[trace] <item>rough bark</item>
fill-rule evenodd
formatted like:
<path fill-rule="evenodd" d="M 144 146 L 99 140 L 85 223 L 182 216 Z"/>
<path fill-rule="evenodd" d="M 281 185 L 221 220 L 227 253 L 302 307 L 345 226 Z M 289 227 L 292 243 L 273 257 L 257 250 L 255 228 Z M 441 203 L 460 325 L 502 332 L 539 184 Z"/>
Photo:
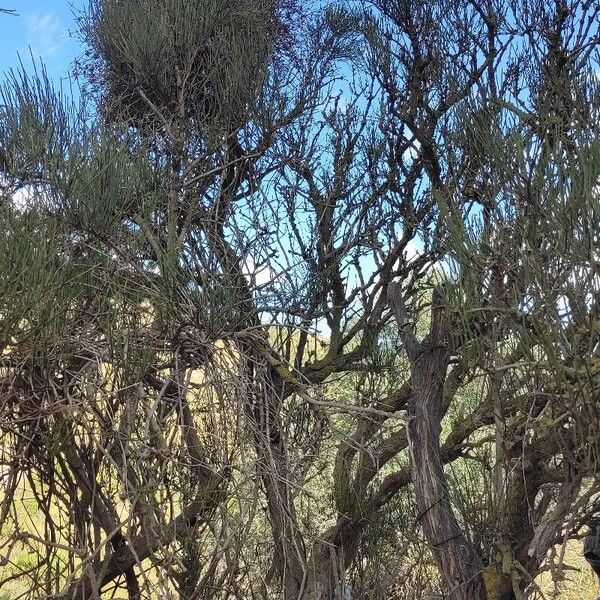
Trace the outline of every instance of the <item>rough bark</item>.
<path fill-rule="evenodd" d="M 306 587 L 300 600 L 328 600 L 344 598 L 345 574 L 355 556 L 359 546 L 363 530 L 363 523 L 358 519 L 352 519 L 345 516 L 340 516 L 335 525 L 326 532 L 322 539 L 315 542 L 309 563 L 309 573 Z"/>
<path fill-rule="evenodd" d="M 445 317 L 440 293 L 436 290 L 433 296 L 432 320 L 428 337 L 424 342 L 418 341 L 413 331 L 402 297 L 401 284 L 393 284 L 389 286 L 388 300 L 398 323 L 400 334 L 411 366 L 411 382 L 413 393 L 409 403 L 410 419 L 408 427 L 409 450 L 411 462 L 411 472 L 417 506 L 421 517 L 424 533 L 433 553 L 437 565 L 447 584 L 450 599 L 456 600 L 487 599 L 483 576 L 483 565 L 480 557 L 460 528 L 454 515 L 449 498 L 447 481 L 444 473 L 440 447 L 441 420 L 443 415 L 443 388 L 450 357 L 448 324 Z"/>
<path fill-rule="evenodd" d="M 285 600 L 297 600 L 301 598 L 307 582 L 306 555 L 303 538 L 299 529 L 293 499 L 293 483 L 288 460 L 285 433 L 282 429 L 280 414 L 285 393 L 285 384 L 273 369 L 267 368 L 263 370 L 258 367 L 260 360 L 253 349 L 249 346 L 245 348 L 247 355 L 255 357 L 255 363 L 248 361 L 249 381 L 255 380 L 256 389 L 251 398 L 249 414 L 258 461 L 258 470 L 265 492 L 271 529 L 273 534 L 274 552 L 271 574 L 278 577 Z"/>

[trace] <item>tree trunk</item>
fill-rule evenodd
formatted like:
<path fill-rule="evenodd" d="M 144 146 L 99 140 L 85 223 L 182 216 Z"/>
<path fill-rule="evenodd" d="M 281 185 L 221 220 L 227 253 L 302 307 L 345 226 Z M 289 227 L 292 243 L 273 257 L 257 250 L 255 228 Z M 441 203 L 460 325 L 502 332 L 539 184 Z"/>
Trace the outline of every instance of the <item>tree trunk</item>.
<path fill-rule="evenodd" d="M 363 526 L 360 521 L 351 519 L 345 516 L 340 516 L 336 524 L 319 540 L 314 545 L 309 566 L 310 570 L 307 585 L 301 600 L 344 600 L 351 596 L 346 595 L 348 589 L 345 574 L 358 550 L 363 530 Z"/>
<path fill-rule="evenodd" d="M 277 373 L 269 369 L 261 371 L 249 360 L 248 367 L 251 380 L 256 380 L 256 392 L 251 396 L 252 400 L 249 413 L 258 461 L 258 472 L 265 490 L 270 524 L 273 536 L 274 550 L 271 572 L 278 577 L 285 600 L 297 600 L 301 598 L 307 582 L 306 556 L 303 538 L 299 529 L 293 498 L 293 477 L 290 472 L 286 446 L 285 433 L 282 428 L 280 412 L 285 394 L 284 385 Z M 248 346 L 247 353 L 251 357 L 254 350 Z"/>
<path fill-rule="evenodd" d="M 424 342 L 419 342 L 414 333 L 403 301 L 401 284 L 393 284 L 389 286 L 388 299 L 399 325 L 399 330 L 410 364 L 413 395 L 409 403 L 410 419 L 408 431 L 412 478 L 414 486 L 417 507 L 422 521 L 424 533 L 433 553 L 435 561 L 445 580 L 449 591 L 448 597 L 454 600 L 487 599 L 483 577 L 483 565 L 479 555 L 460 529 L 452 509 L 440 453 L 440 435 L 443 400 L 443 388 L 450 357 L 448 326 L 439 291 L 435 290 L 433 295 L 432 320 L 428 337 Z"/>
<path fill-rule="evenodd" d="M 448 349 L 440 346 L 430 346 L 414 361 L 412 380 L 414 394 L 411 407 L 413 414 L 408 427 L 412 475 L 415 490 L 416 502 L 422 521 L 425 535 L 431 547 L 436 561 L 448 585 L 451 598 L 469 600 L 486 597 L 482 576 L 483 565 L 480 558 L 459 527 L 453 513 L 448 495 L 447 483 L 440 458 L 440 428 L 443 382 L 448 360 Z"/>
<path fill-rule="evenodd" d="M 484 573 L 484 579 L 487 597 L 487 600 L 516 600 L 516 594 L 514 590 L 512 577 L 509 573 L 503 573 L 501 563 L 496 563 L 485 568 Z"/>

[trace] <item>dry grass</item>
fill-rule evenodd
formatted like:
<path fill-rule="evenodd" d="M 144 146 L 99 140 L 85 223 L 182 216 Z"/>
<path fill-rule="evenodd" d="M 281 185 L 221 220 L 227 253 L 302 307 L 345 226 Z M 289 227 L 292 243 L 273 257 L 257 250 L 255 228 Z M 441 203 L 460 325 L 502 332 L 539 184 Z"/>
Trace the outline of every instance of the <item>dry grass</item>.
<path fill-rule="evenodd" d="M 600 595 L 600 581 L 582 555 L 582 547 L 581 542 L 573 541 L 568 543 L 566 548 L 564 564 L 576 570 L 566 569 L 564 572 L 564 580 L 555 586 L 550 575 L 546 573 L 538 579 L 538 581 L 547 599 L 568 600 L 591 600 Z"/>

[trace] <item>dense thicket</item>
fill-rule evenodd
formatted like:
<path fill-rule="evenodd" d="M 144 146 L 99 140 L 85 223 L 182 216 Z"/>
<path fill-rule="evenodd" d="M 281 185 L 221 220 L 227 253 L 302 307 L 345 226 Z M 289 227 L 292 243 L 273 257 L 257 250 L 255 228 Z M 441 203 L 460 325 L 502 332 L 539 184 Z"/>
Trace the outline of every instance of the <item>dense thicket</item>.
<path fill-rule="evenodd" d="M 599 3 L 580 0 L 444 0 L 429 2 L 378 0 L 304 7 L 264 0 L 94 0 L 79 22 L 87 52 L 80 74 L 85 92 L 78 101 L 54 89 L 41 69 L 6 74 L 0 93 L 0 473 L 0 582 L 36 599 L 108 598 L 118 588 L 130 598 L 279 598 L 291 600 L 422 598 L 437 592 L 454 599 L 543 597 L 535 577 L 549 569 L 560 589 L 565 543 L 582 536 L 600 512 L 600 306 L 598 265 L 600 152 Z"/>

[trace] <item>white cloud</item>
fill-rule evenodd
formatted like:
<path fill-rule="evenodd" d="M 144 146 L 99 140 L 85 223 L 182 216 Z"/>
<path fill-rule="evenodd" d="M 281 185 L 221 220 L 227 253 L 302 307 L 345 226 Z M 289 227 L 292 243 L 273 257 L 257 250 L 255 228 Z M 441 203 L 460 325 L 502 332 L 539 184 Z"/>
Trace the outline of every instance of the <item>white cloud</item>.
<path fill-rule="evenodd" d="M 421 146 L 418 140 L 413 140 L 407 149 L 403 153 L 402 157 L 405 163 L 410 164 L 418 157 Z"/>
<path fill-rule="evenodd" d="M 275 274 L 273 270 L 266 265 L 257 265 L 254 259 L 250 255 L 243 261 L 242 270 L 251 287 L 259 287 L 272 282 L 275 278 Z"/>
<path fill-rule="evenodd" d="M 409 262 L 415 258 L 422 254 L 422 249 L 419 248 L 413 241 L 409 241 L 406 246 L 404 253 L 405 259 Z"/>
<path fill-rule="evenodd" d="M 398 258 L 394 264 L 393 268 L 396 270 L 400 268 L 402 264 L 409 264 L 415 259 L 419 257 L 423 252 L 422 245 L 420 248 L 413 240 L 409 240 L 404 249 L 402 254 L 402 258 Z"/>
<path fill-rule="evenodd" d="M 0 197 L 7 198 L 10 203 L 19 212 L 38 206 L 38 207 L 51 204 L 52 200 L 52 190 L 48 184 L 26 184 L 19 187 L 8 183 L 6 179 L 0 176 Z"/>
<path fill-rule="evenodd" d="M 30 13 L 26 18 L 27 30 L 27 42 L 34 56 L 44 58 L 50 58 L 58 54 L 68 39 L 68 31 L 56 14 L 51 12 L 41 13 Z"/>
<path fill-rule="evenodd" d="M 35 192 L 30 186 L 26 186 L 15 191 L 12 195 L 11 199 L 12 203 L 17 210 L 21 211 L 31 207 L 33 203 L 34 199 Z"/>

